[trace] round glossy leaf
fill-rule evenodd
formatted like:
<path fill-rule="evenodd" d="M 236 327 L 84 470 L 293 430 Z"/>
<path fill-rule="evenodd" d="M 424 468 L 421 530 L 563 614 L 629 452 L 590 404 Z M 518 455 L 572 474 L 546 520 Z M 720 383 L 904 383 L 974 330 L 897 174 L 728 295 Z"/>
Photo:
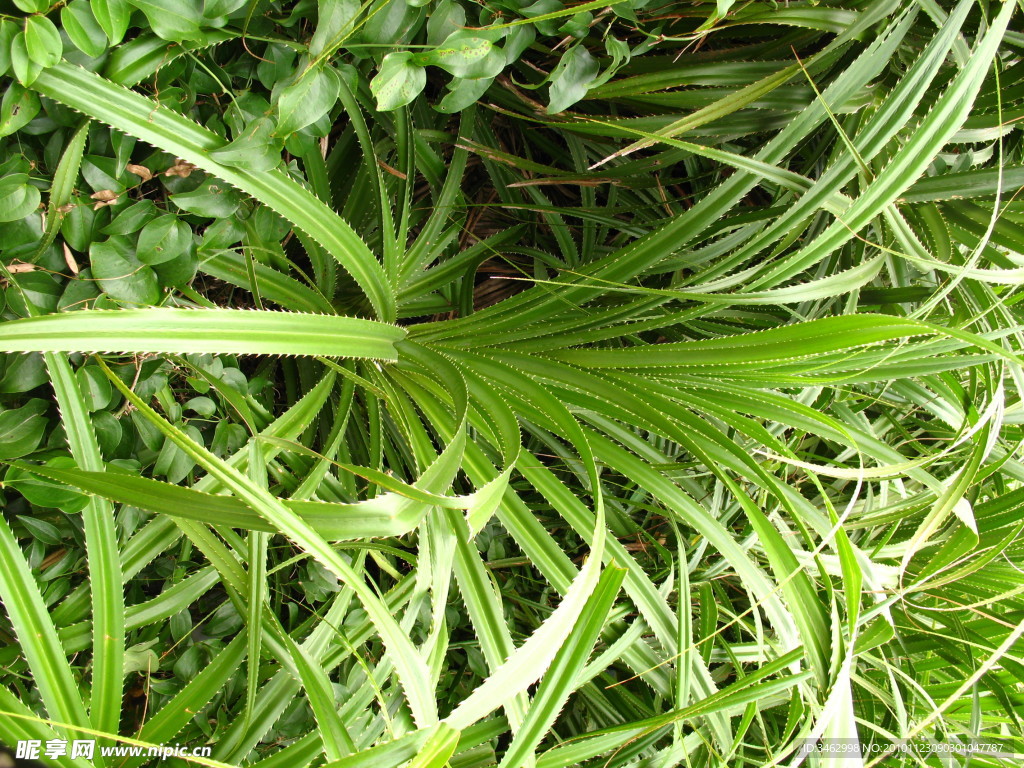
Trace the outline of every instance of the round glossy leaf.
<path fill-rule="evenodd" d="M 98 22 L 90 4 L 87 0 L 75 0 L 65 7 L 61 10 L 61 21 L 65 31 L 73 44 L 80 50 L 87 55 L 94 58 L 103 54 L 107 48 L 107 37 L 102 26 Z"/>
<path fill-rule="evenodd" d="M 310 42 L 309 52 L 312 57 L 318 57 L 327 50 L 338 45 L 354 32 L 360 8 L 359 0 L 321 0 L 318 4 L 318 23 L 314 34 Z"/>
<path fill-rule="evenodd" d="M 143 264 L 154 265 L 172 260 L 188 250 L 192 241 L 192 233 L 190 227 L 173 214 L 165 214 L 149 222 L 141 229 L 135 255 Z"/>
<path fill-rule="evenodd" d="M 599 63 L 584 46 L 578 45 L 565 53 L 551 75 L 550 82 L 548 114 L 554 114 L 567 109 L 585 96 L 592 82 L 597 78 L 600 68 Z"/>
<path fill-rule="evenodd" d="M 526 49 L 532 44 L 536 37 L 536 29 L 531 25 L 522 25 L 514 28 L 510 31 L 503 44 L 503 49 L 505 56 L 506 65 L 510 65 L 518 61 Z"/>
<path fill-rule="evenodd" d="M 132 9 L 127 0 L 91 0 L 90 4 L 91 10 L 97 22 L 103 30 L 111 45 L 115 45 L 121 41 L 129 25 Z"/>
<path fill-rule="evenodd" d="M 105 242 L 93 244 L 90 250 L 91 267 L 101 289 L 112 298 L 138 305 L 154 304 L 160 300 L 160 290 L 156 275 L 152 269 L 136 259 L 126 238 L 114 237 Z"/>
<path fill-rule="evenodd" d="M 42 414 L 49 408 L 45 400 L 33 399 L 20 408 L 8 410 L 0 414 L 0 458 L 5 459 L 18 458 L 34 451 L 41 441 L 48 422 Z"/>
<path fill-rule="evenodd" d="M 241 203 L 241 195 L 234 189 L 225 183 L 217 179 L 210 179 L 192 191 L 171 195 L 169 199 L 181 209 L 193 214 L 216 219 L 224 219 L 233 215 Z"/>
<path fill-rule="evenodd" d="M 55 25 L 45 16 L 37 15 L 26 18 L 24 34 L 26 48 L 29 58 L 43 68 L 54 66 L 60 61 L 63 50 L 63 45 L 58 31 Z"/>
<path fill-rule="evenodd" d="M 45 313 L 55 311 L 61 290 L 60 283 L 47 272 L 37 271 L 31 271 L 13 275 L 18 286 L 10 286 L 7 291 L 8 309 L 19 317 L 25 317 L 29 315 L 25 303 L 26 298 L 36 310 Z"/>
<path fill-rule="evenodd" d="M 131 4 L 143 11 L 149 21 L 154 32 L 163 39 L 174 42 L 197 39 L 201 37 L 200 23 L 202 19 L 201 3 L 197 0 L 131 0 Z"/>
<path fill-rule="evenodd" d="M 59 509 L 67 513 L 79 512 L 87 502 L 88 497 L 72 488 L 34 474 L 16 467 L 11 467 L 3 480 L 14 488 L 33 505 L 44 508 Z M 75 467 L 74 461 L 68 458 L 57 458 L 46 463 L 47 466 L 63 468 Z"/>
<path fill-rule="evenodd" d="M 527 18 L 541 17 L 564 10 L 564 4 L 558 0 L 539 0 L 518 11 Z M 549 18 L 533 23 L 540 34 L 552 36 L 557 35 L 559 26 L 563 23 L 560 19 L 553 19 Z"/>
<path fill-rule="evenodd" d="M 11 47 L 14 38 L 18 32 L 18 26 L 12 21 L 5 19 L 0 19 L 0 75 L 6 74 L 11 65 Z"/>
<path fill-rule="evenodd" d="M 18 81 L 25 86 L 32 85 L 41 70 L 41 66 L 30 57 L 27 49 L 25 32 L 22 30 L 17 32 L 12 41 L 10 50 L 11 60 L 11 66 Z"/>
<path fill-rule="evenodd" d="M 466 26 L 466 10 L 454 0 L 441 0 L 430 13 L 427 22 L 427 44 L 433 46 L 440 46 L 450 35 Z"/>
<path fill-rule="evenodd" d="M 377 0 L 366 15 L 366 21 L 361 30 L 362 41 L 369 44 L 385 45 L 391 47 L 406 42 L 411 42 L 412 33 L 420 26 L 425 14 L 402 0 Z"/>
<path fill-rule="evenodd" d="M 466 31 L 459 30 L 453 33 L 435 50 L 416 55 L 413 60 L 419 65 L 432 65 L 443 69 L 456 77 L 466 79 L 478 79 L 491 78 L 499 74 L 505 65 L 505 54 L 489 40 L 483 37 L 475 36 Z"/>
<path fill-rule="evenodd" d="M 152 200 L 146 199 L 132 204 L 123 209 L 110 223 L 101 230 L 103 234 L 114 235 L 127 235 L 138 231 L 158 217 L 159 212 Z"/>
<path fill-rule="evenodd" d="M 582 39 L 587 36 L 594 19 L 593 14 L 586 12 L 581 12 L 573 16 L 564 24 L 559 29 L 559 33 L 569 35 L 578 39 Z"/>
<path fill-rule="evenodd" d="M 91 278 L 91 269 L 84 269 L 77 278 L 69 281 L 58 303 L 57 309 L 63 311 L 88 309 L 101 294 L 95 283 Z"/>
<path fill-rule="evenodd" d="M 12 134 L 28 124 L 38 113 L 40 109 L 40 103 L 38 95 L 33 91 L 27 89 L 18 82 L 12 81 L 5 92 L 0 107 L 0 137 Z"/>
<path fill-rule="evenodd" d="M 169 483 L 177 484 L 185 478 L 195 465 L 195 461 L 171 440 L 165 440 L 153 468 L 153 476 L 165 476 Z M 204 439 L 199 430 L 190 425 L 185 425 L 183 429 L 190 437 L 200 445 L 204 445 Z"/>
<path fill-rule="evenodd" d="M 120 421 L 107 411 L 101 411 L 92 415 L 92 420 L 98 443 L 104 455 L 113 455 L 121 442 L 123 430 Z"/>
<path fill-rule="evenodd" d="M 45 12 L 49 6 L 48 0 L 14 0 L 14 5 L 26 13 L 32 14 Z"/>
<path fill-rule="evenodd" d="M 92 201 L 84 197 L 79 198 L 72 198 L 72 208 L 64 217 L 61 223 L 61 235 L 72 249 L 83 253 L 87 251 L 94 237 L 97 223 L 97 212 L 93 210 Z"/>
<path fill-rule="evenodd" d="M 454 113 L 465 109 L 476 102 L 491 85 L 493 78 L 485 79 L 455 79 L 449 85 L 450 89 L 436 107 L 437 111 L 444 113 Z"/>
<path fill-rule="evenodd" d="M 263 172 L 271 170 L 280 165 L 283 140 L 274 137 L 275 124 L 271 118 L 262 117 L 247 125 L 244 131 L 234 140 L 225 146 L 209 153 L 216 161 L 238 168 L 255 172 Z"/>
<path fill-rule="evenodd" d="M 422 91 L 426 83 L 426 73 L 423 67 L 412 63 L 413 54 L 406 52 L 399 52 L 386 55 L 379 71 L 370 84 L 371 91 L 375 97 L 378 110 L 385 111 L 396 109 L 409 103 Z"/>
<path fill-rule="evenodd" d="M 278 123 L 276 133 L 281 136 L 289 135 L 315 122 L 328 113 L 337 101 L 339 90 L 339 78 L 331 67 L 322 67 L 315 69 L 307 70 L 298 80 L 282 90 L 278 98 Z"/>
<path fill-rule="evenodd" d="M 48 376 L 43 358 L 40 353 L 31 353 L 27 354 L 7 354 L 2 356 L 6 359 L 6 365 L 3 369 L 3 374 L 0 378 L 0 394 L 10 394 L 27 392 L 43 384 L 48 380 Z"/>
<path fill-rule="evenodd" d="M 195 103 L 195 95 L 191 88 L 185 87 L 170 87 L 161 90 L 156 99 L 160 104 L 170 109 L 183 114 L 187 112 Z"/>
<path fill-rule="evenodd" d="M 29 175 L 22 173 L 16 173 L 0 179 L 0 222 L 15 221 L 21 219 L 35 211 L 38 207 L 40 202 L 40 193 L 38 189 L 28 183 Z"/>
<path fill-rule="evenodd" d="M 210 398 L 202 396 L 198 396 L 190 399 L 184 404 L 183 409 L 185 412 L 191 410 L 201 417 L 208 418 L 212 417 L 216 412 L 217 408 L 216 403 Z"/>
<path fill-rule="evenodd" d="M 203 13 L 206 25 L 221 27 L 226 24 L 230 15 L 247 4 L 247 0 L 205 0 L 203 7 Z"/>
<path fill-rule="evenodd" d="M 244 232 L 244 226 L 234 217 L 219 219 L 209 226 L 203 231 L 200 247 L 200 251 L 211 251 L 228 248 L 240 242 Z"/>
<path fill-rule="evenodd" d="M 109 380 L 97 366 L 90 365 L 79 369 L 74 373 L 87 408 L 91 412 L 100 410 L 108 406 L 112 393 L 112 388 Z"/>
<path fill-rule="evenodd" d="M 198 270 L 199 259 L 194 248 L 190 247 L 173 259 L 153 266 L 152 268 L 155 273 L 160 284 L 166 287 L 176 287 L 187 283 L 194 278 Z"/>

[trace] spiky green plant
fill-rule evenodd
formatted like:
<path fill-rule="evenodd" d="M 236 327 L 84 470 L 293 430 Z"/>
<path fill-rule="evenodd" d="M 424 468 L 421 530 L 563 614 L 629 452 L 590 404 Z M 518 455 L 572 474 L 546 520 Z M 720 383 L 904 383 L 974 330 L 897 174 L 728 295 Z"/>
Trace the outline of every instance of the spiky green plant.
<path fill-rule="evenodd" d="M 1021 569 L 1021 330 L 1016 290 L 1024 275 L 1018 114 L 1024 101 L 1015 4 L 867 1 L 844 5 L 508 5 L 508 24 L 475 4 L 323 3 L 306 39 L 309 9 L 224 3 L 222 24 L 182 2 L 71 3 L 60 13 L 67 38 L 83 50 L 50 62 L 47 7 L 28 7 L 18 32 L 2 25 L 16 73 L 4 99 L 4 197 L 18 214 L 5 228 L 4 410 L 0 417 L 6 515 L 0 530 L 0 595 L 4 608 L 0 734 L 4 741 L 97 738 L 100 744 L 211 744 L 210 765 L 436 766 L 937 765 L 951 743 L 997 742 L 1004 756 L 975 754 L 970 765 L 1011 765 L 1022 744 L 1024 580 Z M 467 7 L 486 29 L 447 49 L 435 39 Z M 115 47 L 91 52 L 77 25 L 95 25 Z M 805 750 L 816 741 L 863 748 L 863 757 Z M 403 50 L 367 59 L 389 27 Z M 97 757 L 96 765 L 144 766 L 147 757 Z M 455 75 L 437 112 L 438 69 Z M 522 50 L 509 29 L 536 28 Z M 547 109 L 529 94 L 548 82 Z M 553 34 L 580 41 L 559 52 Z M 902 739 L 918 751 L 884 752 Z M 49 193 L 41 223 L 38 185 Z"/>

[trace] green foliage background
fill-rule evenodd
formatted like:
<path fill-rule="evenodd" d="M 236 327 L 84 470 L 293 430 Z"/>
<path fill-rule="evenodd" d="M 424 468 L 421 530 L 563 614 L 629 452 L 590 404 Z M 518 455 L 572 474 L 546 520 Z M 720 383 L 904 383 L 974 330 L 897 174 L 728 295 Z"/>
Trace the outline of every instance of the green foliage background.
<path fill-rule="evenodd" d="M 981 740 L 1000 745 L 1003 755 L 975 754 L 969 765 L 1016 765 L 1024 700 L 1021 443 L 1022 330 L 1017 291 L 1024 277 L 1022 36 L 1015 2 L 704 3 L 421 0 L 73 0 L 0 3 L 0 399 L 0 602 L 0 738 L 212 746 L 204 765 L 560 768 L 564 766 L 967 765 L 928 747 Z M 802 753 L 817 738 L 863 746 L 864 757 Z M 95 765 L 142 766 L 148 758 L 96 758 Z M 918 753 L 877 751 L 902 738 L 921 746 Z"/>

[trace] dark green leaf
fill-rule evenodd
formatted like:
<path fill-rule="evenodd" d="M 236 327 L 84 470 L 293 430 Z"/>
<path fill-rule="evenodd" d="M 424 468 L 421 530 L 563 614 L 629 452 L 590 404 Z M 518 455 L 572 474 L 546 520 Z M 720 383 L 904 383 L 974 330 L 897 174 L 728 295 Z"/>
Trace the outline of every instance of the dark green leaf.
<path fill-rule="evenodd" d="M 146 199 L 133 203 L 121 210 L 113 220 L 100 231 L 109 235 L 127 235 L 138 231 L 158 216 L 159 212 L 152 200 Z"/>
<path fill-rule="evenodd" d="M 48 422 L 43 416 L 49 406 L 44 400 L 34 399 L 19 408 L 3 411 L 0 415 L 0 459 L 10 459 L 20 457 L 34 451 L 41 441 Z"/>
<path fill-rule="evenodd" d="M 547 109 L 547 114 L 555 114 L 568 108 L 583 98 L 591 84 L 596 81 L 600 69 L 597 61 L 583 45 L 576 45 L 563 55 L 550 77 L 549 102 Z"/>
<path fill-rule="evenodd" d="M 227 23 L 229 17 L 237 11 L 246 5 L 247 0 L 205 0 L 203 7 L 203 14 L 206 24 L 210 26 L 221 27 Z"/>
<path fill-rule="evenodd" d="M 23 218 L 37 210 L 41 198 L 39 190 L 29 183 L 29 178 L 27 174 L 18 173 L 0 178 L 0 222 L 13 221 Z"/>
<path fill-rule="evenodd" d="M 228 185 L 216 179 L 210 179 L 192 191 L 172 195 L 168 198 L 183 211 L 206 217 L 220 219 L 227 218 L 233 215 L 241 203 L 241 197 L 239 193 Z"/>
<path fill-rule="evenodd" d="M 59 509 L 67 513 L 79 512 L 87 501 L 87 497 L 75 489 L 41 477 L 18 467 L 10 467 L 4 478 L 4 482 L 12 486 L 31 503 L 39 507 Z M 46 466 L 69 468 L 74 466 L 73 460 L 67 457 L 54 459 L 48 462 Z"/>
<path fill-rule="evenodd" d="M 0 137 L 9 135 L 21 129 L 37 115 L 40 109 L 39 97 L 35 92 L 27 89 L 19 83 L 12 81 L 5 92 L 0 107 Z"/>
<path fill-rule="evenodd" d="M 165 214 L 150 221 L 141 230 L 136 248 L 136 257 L 143 263 L 151 266 L 172 260 L 186 252 L 192 246 L 192 232 L 190 227 L 173 214 Z"/>
<path fill-rule="evenodd" d="M 175 287 L 183 285 L 191 281 L 197 273 L 199 265 L 199 260 L 194 248 L 190 242 L 187 248 L 174 258 L 168 261 L 153 265 L 153 269 L 160 284 L 166 287 Z M 188 235 L 191 239 L 191 229 Z"/>
<path fill-rule="evenodd" d="M 459 112 L 475 103 L 485 93 L 492 83 L 492 79 L 465 80 L 456 79 L 449 84 L 449 90 L 436 108 L 439 112 L 450 113 Z"/>
<path fill-rule="evenodd" d="M 0 381 L 0 394 L 10 394 L 27 392 L 45 383 L 48 377 L 42 356 L 38 353 L 31 353 L 27 354 L 10 354 L 4 355 L 6 362 Z"/>
<path fill-rule="evenodd" d="M 201 39 L 200 25 L 203 15 L 199 0 L 130 0 L 131 4 L 143 12 L 146 16 L 154 32 L 161 38 L 174 42 Z"/>
<path fill-rule="evenodd" d="M 309 50 L 310 56 L 317 57 L 332 50 L 342 43 L 345 37 L 353 32 L 355 28 L 355 22 L 360 6 L 359 0 L 318 0 L 318 20 L 315 32 L 310 42 Z"/>
<path fill-rule="evenodd" d="M 361 31 L 362 42 L 385 46 L 391 48 L 403 42 L 411 42 L 411 33 L 423 22 L 423 14 L 408 3 L 391 0 L 376 0 L 370 8 Z"/>
<path fill-rule="evenodd" d="M 100 288 L 111 297 L 134 305 L 146 305 L 158 303 L 160 296 L 160 290 L 157 278 L 153 270 L 135 257 L 130 241 L 123 237 L 115 236 L 102 243 L 94 243 L 90 249 L 90 257 L 92 273 L 97 280 Z"/>
<path fill-rule="evenodd" d="M 427 20 L 427 44 L 433 46 L 439 46 L 451 35 L 466 26 L 466 12 L 463 6 L 453 0 L 441 0 L 432 11 Z"/>
<path fill-rule="evenodd" d="M 279 95 L 277 106 L 277 135 L 286 136 L 315 122 L 328 113 L 337 101 L 340 86 L 336 72 L 330 67 L 318 67 L 305 71 L 297 81 L 284 88 Z"/>
<path fill-rule="evenodd" d="M 269 171 L 280 165 L 283 140 L 276 137 L 274 121 L 268 117 L 261 117 L 247 125 L 243 133 L 227 145 L 211 152 L 211 157 L 220 162 L 230 166 L 256 172 Z"/>
<path fill-rule="evenodd" d="M 75 371 L 75 377 L 83 397 L 83 401 L 88 411 L 93 412 L 106 408 L 110 403 L 112 392 L 110 382 L 102 372 L 95 366 L 85 366 Z"/>

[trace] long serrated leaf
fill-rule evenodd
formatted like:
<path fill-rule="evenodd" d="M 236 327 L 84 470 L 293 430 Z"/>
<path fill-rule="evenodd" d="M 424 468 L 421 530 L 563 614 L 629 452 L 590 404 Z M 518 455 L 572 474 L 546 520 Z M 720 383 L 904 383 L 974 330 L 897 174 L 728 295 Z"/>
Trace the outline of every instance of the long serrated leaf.
<path fill-rule="evenodd" d="M 0 326 L 0 351 L 91 352 L 124 352 L 305 355 L 339 357 L 365 357 L 386 360 L 396 360 L 395 343 L 404 337 L 406 331 L 395 326 L 359 318 L 279 312 L 223 309 L 197 310 L 151 308 L 136 310 L 106 310 L 45 315 L 8 322 Z"/>
<path fill-rule="evenodd" d="M 251 195 L 273 209 L 324 247 L 349 272 L 362 288 L 379 318 L 386 322 L 394 321 L 396 315 L 394 294 L 379 263 L 354 230 L 322 201 L 281 171 L 254 172 L 216 162 L 209 154 L 226 143 L 223 138 L 168 108 L 79 67 L 63 62 L 42 72 L 32 85 L 40 93 L 198 166 Z"/>
<path fill-rule="evenodd" d="M 83 727 L 90 722 L 65 652 L 57 636 L 56 630 L 44 604 L 36 582 L 8 523 L 4 518 L 0 523 L 0 596 L 19 640 L 21 651 L 25 656 L 32 671 L 34 683 L 38 688 L 44 706 L 53 720 Z"/>
<path fill-rule="evenodd" d="M 244 475 L 212 454 L 158 414 L 108 370 L 108 376 L 125 397 L 152 423 L 179 447 L 264 518 L 340 579 L 353 590 L 384 640 L 403 686 L 415 720 L 427 726 L 437 721 L 437 706 L 432 692 L 425 684 L 429 677 L 425 662 L 379 597 L 326 540 L 278 499 L 253 483 Z"/>
<path fill-rule="evenodd" d="M 559 649 L 536 694 L 531 701 L 525 721 L 499 764 L 499 768 L 511 768 L 522 764 L 532 752 L 553 723 L 575 687 L 578 674 L 585 664 L 600 633 L 626 573 L 624 569 L 609 567 L 602 572 L 601 578 L 564 643 Z"/>

